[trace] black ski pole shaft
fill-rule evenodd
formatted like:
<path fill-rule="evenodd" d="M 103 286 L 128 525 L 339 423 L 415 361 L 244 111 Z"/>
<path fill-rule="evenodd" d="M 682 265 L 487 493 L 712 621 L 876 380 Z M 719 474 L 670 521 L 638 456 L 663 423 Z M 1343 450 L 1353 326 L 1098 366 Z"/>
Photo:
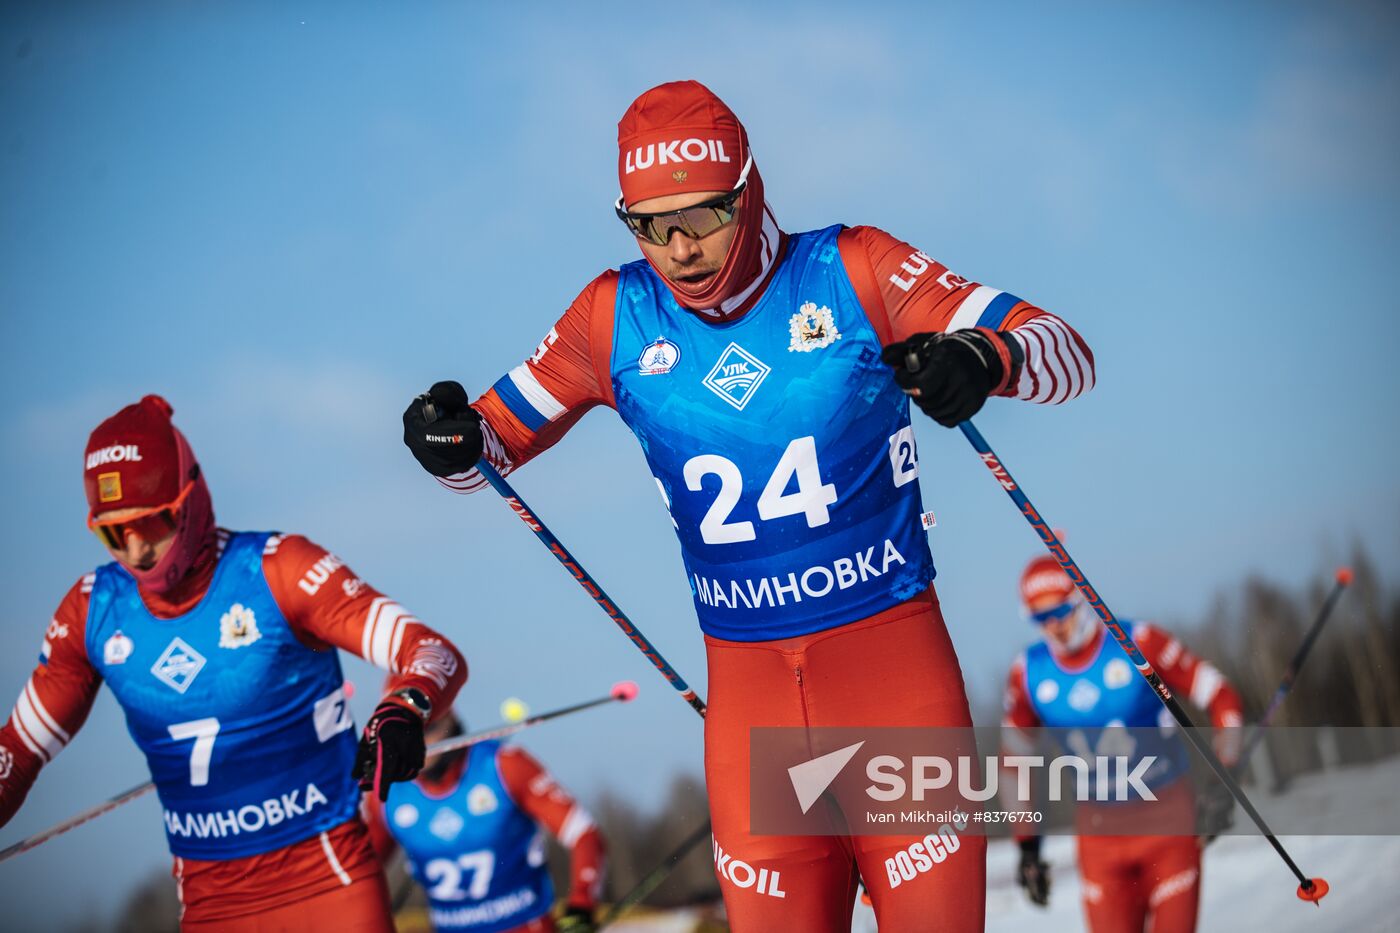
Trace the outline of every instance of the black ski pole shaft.
<path fill-rule="evenodd" d="M 1255 725 L 1245 742 L 1235 768 L 1236 772 L 1242 772 L 1264 735 L 1264 731 L 1291 689 L 1307 657 L 1345 589 L 1352 582 L 1353 576 L 1351 569 L 1343 567 L 1336 571 L 1334 586 L 1325 599 L 1315 620 L 1303 639 L 1284 673 L 1281 681 L 1268 706 Z"/>
<path fill-rule="evenodd" d="M 506 480 L 483 457 L 474 468 L 497 491 L 511 509 L 531 530 L 597 604 L 700 716 L 705 717 L 707 705 L 651 643 L 639 629 L 527 505 Z M 432 423 L 438 419 L 435 403 L 426 395 L 419 397 L 425 422 Z"/>
<path fill-rule="evenodd" d="M 696 845 L 708 836 L 711 830 L 711 821 L 706 820 L 663 859 L 661 863 L 645 876 L 628 892 L 610 907 L 596 928 L 601 930 L 615 921 L 624 913 L 645 899 L 658 888 L 678 865 L 681 859 Z"/>

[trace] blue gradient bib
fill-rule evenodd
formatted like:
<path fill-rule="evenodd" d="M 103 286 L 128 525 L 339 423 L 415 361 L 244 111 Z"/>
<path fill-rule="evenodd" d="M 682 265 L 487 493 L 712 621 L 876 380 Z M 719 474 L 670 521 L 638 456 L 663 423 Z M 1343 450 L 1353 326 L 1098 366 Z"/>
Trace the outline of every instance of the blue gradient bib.
<path fill-rule="evenodd" d="M 228 539 L 206 595 L 193 610 L 175 619 L 157 619 L 144 607 L 133 578 L 115 562 L 97 569 L 87 620 L 87 655 L 122 705 L 130 734 L 145 755 L 162 804 L 169 847 L 176 856 L 208 860 L 227 860 L 275 850 L 339 825 L 356 815 L 360 793 L 350 775 L 357 744 L 356 731 L 342 691 L 344 681 L 336 651 L 314 651 L 300 643 L 277 607 L 263 575 L 262 559 L 267 533 L 239 533 Z"/>
<path fill-rule="evenodd" d="M 429 895 L 431 920 L 436 930 L 469 930 L 473 933 L 495 933 L 525 924 L 551 910 L 554 892 L 545 861 L 544 833 L 535 822 L 516 806 L 499 778 L 496 742 L 483 742 L 471 748 L 466 767 L 457 785 L 443 797 L 431 797 L 415 781 L 393 784 L 385 808 L 387 827 L 408 858 L 412 875 Z"/>
<path fill-rule="evenodd" d="M 1095 658 L 1084 669 L 1073 672 L 1061 668 L 1043 641 L 1026 650 L 1026 684 L 1032 705 L 1043 725 L 1072 731 L 1062 734 L 1069 751 L 1092 760 L 1096 755 L 1127 756 L 1135 760 L 1145 755 L 1154 755 L 1158 760 L 1142 775 L 1148 787 L 1162 787 L 1184 773 L 1190 767 L 1184 745 L 1174 733 L 1175 722 L 1146 681 L 1140 676 L 1116 640 L 1103 636 Z M 1112 726 L 1134 727 L 1134 732 L 1104 728 Z"/>
<path fill-rule="evenodd" d="M 880 359 L 881 346 L 841 263 L 836 227 L 790 236 L 786 253 L 757 305 L 735 323 L 711 323 L 681 308 L 645 260 L 623 266 L 618 281 L 611 377 L 618 412 L 640 441 L 675 525 L 701 626 L 711 636 L 742 641 L 778 639 L 819 631 L 868 617 L 926 590 L 935 573 L 921 522 L 918 465 L 907 400 Z"/>

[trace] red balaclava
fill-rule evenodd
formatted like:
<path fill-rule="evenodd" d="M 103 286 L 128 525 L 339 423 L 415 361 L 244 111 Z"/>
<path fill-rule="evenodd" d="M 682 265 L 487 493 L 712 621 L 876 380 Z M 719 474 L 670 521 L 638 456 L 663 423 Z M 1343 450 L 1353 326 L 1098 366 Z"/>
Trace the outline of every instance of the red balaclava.
<path fill-rule="evenodd" d="M 1031 605 L 1051 593 L 1060 601 L 1074 604 L 1074 630 L 1062 650 L 1072 653 L 1087 645 L 1097 630 L 1097 616 L 1073 582 L 1055 559 L 1048 554 L 1034 558 L 1028 564 L 1021 575 L 1019 587 L 1023 608 L 1029 614 Z M 1047 638 L 1053 648 L 1060 647 Z"/>
<path fill-rule="evenodd" d="M 84 482 L 90 517 L 113 510 L 131 508 L 153 508 L 174 502 L 189 484 L 193 485 L 176 515 L 175 539 L 165 555 L 149 571 L 125 567 L 143 589 L 156 594 L 166 594 L 184 579 L 213 539 L 214 519 L 211 500 L 204 477 L 185 437 L 171 422 L 172 406 L 159 395 L 148 395 L 102 422 L 91 434 L 85 450 Z"/>
<path fill-rule="evenodd" d="M 728 191 L 735 187 L 751 157 L 746 131 L 731 110 L 706 87 L 695 81 L 678 81 L 657 86 L 637 97 L 618 123 L 619 162 L 618 169 L 624 207 L 647 199 L 690 191 Z M 704 293 L 690 296 L 674 286 L 655 263 L 651 263 L 682 307 L 720 319 L 733 318 L 744 311 L 771 269 L 780 245 L 780 232 L 764 198 L 763 184 L 756 165 L 749 164 L 746 189 L 737 202 L 739 226 L 719 273 Z"/>

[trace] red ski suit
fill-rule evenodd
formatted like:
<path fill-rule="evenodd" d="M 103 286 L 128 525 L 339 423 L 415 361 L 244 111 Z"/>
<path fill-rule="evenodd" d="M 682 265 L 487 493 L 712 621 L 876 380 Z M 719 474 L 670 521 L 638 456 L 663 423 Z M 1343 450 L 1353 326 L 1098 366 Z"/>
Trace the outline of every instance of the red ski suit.
<path fill-rule="evenodd" d="M 883 859 L 923 837 L 762 837 L 749 832 L 748 731 L 752 726 L 971 725 L 959 665 L 931 590 L 872 617 L 800 637 L 775 641 L 733 642 L 707 637 L 710 702 L 706 733 L 706 770 L 714 828 L 716 866 L 730 921 L 736 930 L 847 930 L 859 871 L 869 885 L 881 924 L 891 929 L 982 929 L 985 841 L 972 836 L 937 870 L 890 890 Z M 509 374 L 512 382 L 547 420 L 531 428 L 492 389 L 474 403 L 485 419 L 486 459 L 505 474 L 554 444 L 588 409 L 600 405 L 616 407 L 609 373 L 618 272 L 607 271 L 590 283 L 568 308 L 534 354 Z M 853 227 L 839 235 L 839 255 L 868 319 L 885 344 L 919 333 L 959 329 L 977 323 L 974 294 L 993 292 L 954 274 L 913 247 L 873 227 Z M 1026 359 L 1018 382 L 1007 386 L 1003 395 L 1043 403 L 1060 403 L 1086 392 L 1094 383 L 1093 357 L 1084 342 L 1062 319 L 1019 300 L 999 325 L 1017 338 Z M 763 280 L 783 261 L 786 238 L 771 224 L 773 240 L 765 240 Z M 486 484 L 475 470 L 439 481 L 456 492 L 473 492 Z M 743 870 L 737 884 L 732 869 L 740 862 L 782 880 L 760 892 Z M 764 293 L 758 286 L 748 308 Z M 746 313 L 780 313 L 776 308 Z"/>
<path fill-rule="evenodd" d="M 1102 836 L 1080 834 L 1077 842 L 1086 922 L 1093 933 L 1140 933 L 1149 926 L 1154 933 L 1189 933 L 1195 929 L 1200 895 L 1201 845 L 1196 835 Z M 1216 731 L 1216 752 L 1229 767 L 1238 757 L 1237 741 L 1243 720 L 1241 698 L 1213 665 L 1193 655 L 1180 641 L 1155 626 L 1139 624 L 1133 627 L 1133 637 L 1143 654 L 1172 692 L 1207 712 Z M 1042 721 L 1031 702 L 1024 654 L 1013 664 L 1006 683 L 1004 726 L 1026 728 L 1058 725 Z M 1195 805 L 1189 777 L 1182 777 L 1158 791 L 1157 814 L 1169 807 L 1176 815 L 1169 825 L 1189 824 Z M 1108 636 L 1101 626 L 1086 646 L 1067 654 L 1051 653 L 1055 664 L 1069 676 L 1090 665 Z M 1093 806 L 1080 805 L 1077 815 L 1078 832 L 1085 833 L 1091 826 Z"/>
<path fill-rule="evenodd" d="M 299 930 L 333 925 L 341 930 L 392 931 L 383 874 L 362 821 L 356 817 L 331 830 L 274 851 L 223 861 L 175 858 L 172 872 L 179 886 L 184 930 Z M 343 649 L 392 672 L 385 692 L 410 686 L 421 690 L 439 711 L 448 709 L 467 676 L 466 663 L 453 645 L 360 579 L 337 558 L 302 536 L 273 536 L 264 549 L 263 570 L 270 591 L 284 617 L 305 645 L 315 650 Z M 85 630 L 93 575 L 86 575 L 67 592 L 46 632 L 41 662 L 27 682 L 7 723 L 0 730 L 0 746 L 12 756 L 13 765 L 0 782 L 0 825 L 8 821 L 19 808 L 40 771 L 76 734 L 88 715 L 102 681 L 85 653 Z M 208 590 L 218 562 L 217 555 L 196 569 L 167 599 L 141 590 L 148 611 L 160 618 L 177 618 L 196 606 Z M 228 533 L 220 528 L 219 534 L 219 555 Z"/>

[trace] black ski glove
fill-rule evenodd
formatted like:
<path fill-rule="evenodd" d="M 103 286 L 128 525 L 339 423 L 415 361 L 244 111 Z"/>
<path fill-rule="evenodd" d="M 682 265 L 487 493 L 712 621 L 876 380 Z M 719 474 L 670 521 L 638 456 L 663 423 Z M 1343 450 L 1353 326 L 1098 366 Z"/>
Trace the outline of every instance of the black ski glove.
<path fill-rule="evenodd" d="M 476 464 L 483 451 L 482 420 L 480 415 L 470 407 L 470 400 L 461 384 L 452 380 L 435 383 L 428 392 L 418 396 L 410 403 L 403 416 L 405 444 L 424 469 L 435 476 L 445 477 L 466 472 Z"/>
<path fill-rule="evenodd" d="M 413 779 L 423 767 L 425 756 L 424 722 L 418 713 L 397 702 L 383 701 L 378 706 L 366 725 L 357 750 L 352 776 L 358 780 L 361 792 L 374 792 L 381 802 L 386 801 L 391 783 Z"/>
<path fill-rule="evenodd" d="M 1017 876 L 1019 884 L 1025 889 L 1028 899 L 1035 905 L 1043 907 L 1048 905 L 1050 886 L 1050 872 L 1048 864 L 1040 859 L 1041 837 L 1032 837 L 1019 842 L 1021 856 Z"/>
<path fill-rule="evenodd" d="M 945 427 L 953 427 L 976 414 L 990 394 L 1017 379 L 1024 356 L 1019 344 L 1011 335 L 982 328 L 974 328 L 945 333 L 922 333 L 885 347 L 881 359 L 893 368 L 895 381 L 922 411 Z"/>
<path fill-rule="evenodd" d="M 1207 845 L 1219 835 L 1230 828 L 1234 822 L 1233 813 L 1236 801 L 1228 788 L 1220 781 L 1212 779 L 1210 783 L 1202 790 L 1197 799 L 1197 823 L 1198 831 L 1203 837 L 1202 845 Z"/>
<path fill-rule="evenodd" d="M 597 928 L 593 910 L 585 908 L 569 906 L 554 926 L 559 933 L 593 933 Z"/>

